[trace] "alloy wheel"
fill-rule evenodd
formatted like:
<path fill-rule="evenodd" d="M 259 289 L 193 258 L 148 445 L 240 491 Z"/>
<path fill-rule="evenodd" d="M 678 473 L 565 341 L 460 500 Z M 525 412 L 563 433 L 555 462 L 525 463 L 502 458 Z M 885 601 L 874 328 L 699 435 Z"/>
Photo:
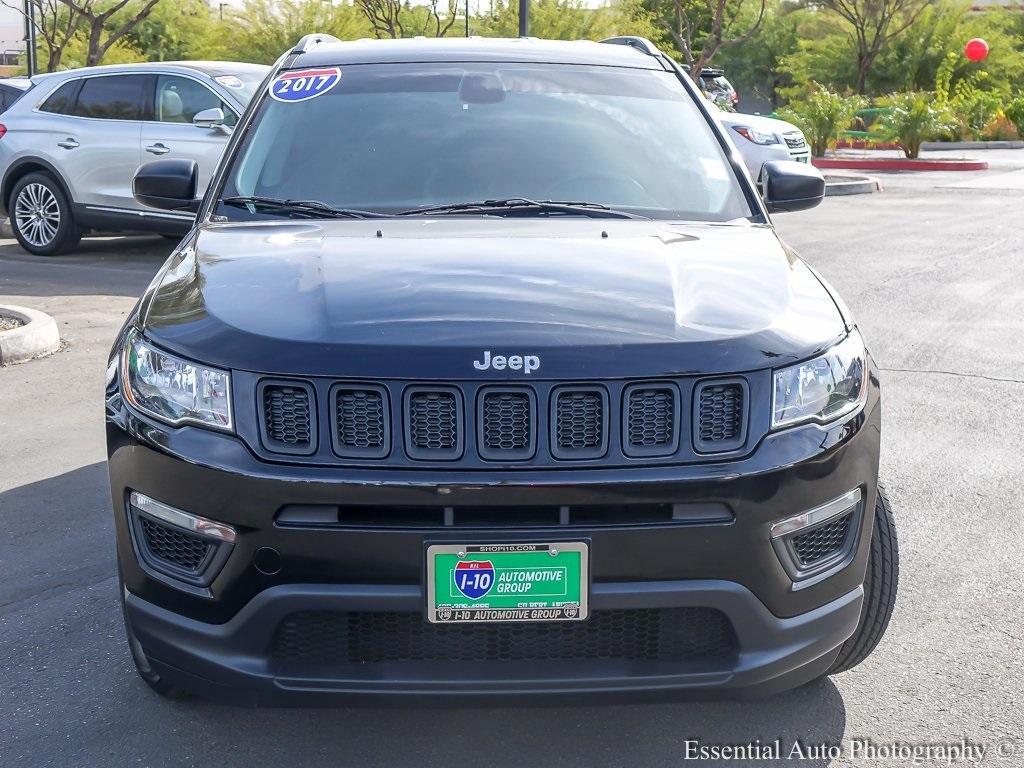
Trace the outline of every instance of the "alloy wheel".
<path fill-rule="evenodd" d="M 51 244 L 57 235 L 61 221 L 60 204 L 51 190 L 41 183 L 30 183 L 24 187 L 18 196 L 15 206 L 15 220 L 19 231 L 28 243 L 36 247 L 45 247 Z"/>

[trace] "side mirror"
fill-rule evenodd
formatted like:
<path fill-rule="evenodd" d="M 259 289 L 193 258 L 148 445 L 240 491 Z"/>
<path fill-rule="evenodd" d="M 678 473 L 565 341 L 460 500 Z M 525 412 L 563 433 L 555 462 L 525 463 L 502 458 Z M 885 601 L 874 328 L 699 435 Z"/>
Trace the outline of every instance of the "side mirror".
<path fill-rule="evenodd" d="M 198 166 L 195 161 L 183 159 L 167 159 L 150 162 L 144 165 L 136 172 L 133 182 L 133 193 L 136 200 L 149 207 L 167 210 L 183 210 L 197 212 L 201 201 L 196 196 L 198 185 Z"/>
<path fill-rule="evenodd" d="M 815 207 L 822 201 L 825 193 L 825 182 L 821 173 L 813 165 L 791 161 L 768 161 L 762 168 L 760 178 L 763 199 L 770 213 L 799 211 Z"/>
<path fill-rule="evenodd" d="M 227 133 L 228 129 L 225 122 L 225 114 L 221 108 L 216 107 L 200 111 L 195 114 L 192 122 L 196 127 L 210 129 L 219 129 Z"/>

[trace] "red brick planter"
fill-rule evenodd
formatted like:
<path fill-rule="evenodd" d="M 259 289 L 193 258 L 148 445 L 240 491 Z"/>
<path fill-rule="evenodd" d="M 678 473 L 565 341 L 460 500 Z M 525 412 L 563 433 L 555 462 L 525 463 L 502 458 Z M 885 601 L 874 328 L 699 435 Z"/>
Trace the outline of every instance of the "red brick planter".
<path fill-rule="evenodd" d="M 843 169 L 885 171 L 976 171 L 989 169 L 988 162 L 979 160 L 933 159 L 839 157 L 828 157 L 826 158 L 813 158 L 812 162 L 815 167 L 826 169 Z"/>

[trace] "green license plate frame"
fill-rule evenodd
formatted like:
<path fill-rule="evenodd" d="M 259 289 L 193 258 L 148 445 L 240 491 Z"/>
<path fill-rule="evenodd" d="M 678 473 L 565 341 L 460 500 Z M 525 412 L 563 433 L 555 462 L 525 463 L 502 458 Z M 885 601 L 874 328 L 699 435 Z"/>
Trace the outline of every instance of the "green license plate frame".
<path fill-rule="evenodd" d="M 431 624 L 584 621 L 589 617 L 590 591 L 590 570 L 589 541 L 461 544 L 429 543 L 425 550 L 426 619 Z"/>

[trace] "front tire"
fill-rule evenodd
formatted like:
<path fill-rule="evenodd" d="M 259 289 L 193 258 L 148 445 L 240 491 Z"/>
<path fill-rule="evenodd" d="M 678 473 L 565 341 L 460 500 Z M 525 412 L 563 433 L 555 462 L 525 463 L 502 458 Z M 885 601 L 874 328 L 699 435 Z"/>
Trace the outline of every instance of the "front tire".
<path fill-rule="evenodd" d="M 859 623 L 854 633 L 841 647 L 839 654 L 826 674 L 831 675 L 846 671 L 860 664 L 873 652 L 886 631 L 896 602 L 899 576 L 899 552 L 897 535 L 889 500 L 879 484 L 874 511 L 874 529 L 865 584 L 865 598 Z"/>
<path fill-rule="evenodd" d="M 75 222 L 71 206 L 60 185 L 49 173 L 34 172 L 26 175 L 15 184 L 8 203 L 12 231 L 22 248 L 35 255 L 51 256 L 69 252 L 77 246 L 81 238 L 81 230 Z"/>

